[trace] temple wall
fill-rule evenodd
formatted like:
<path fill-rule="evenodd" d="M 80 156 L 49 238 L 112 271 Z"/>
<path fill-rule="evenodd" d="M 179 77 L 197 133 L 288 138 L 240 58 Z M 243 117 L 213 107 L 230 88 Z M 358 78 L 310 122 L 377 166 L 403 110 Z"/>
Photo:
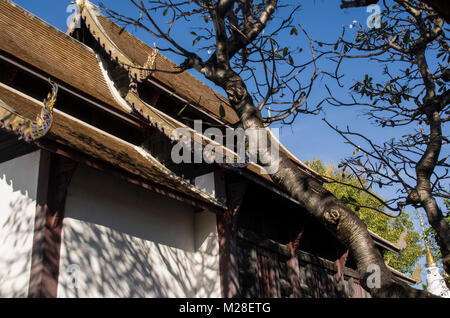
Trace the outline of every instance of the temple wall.
<path fill-rule="evenodd" d="M 127 183 L 115 177 L 83 166 L 79 166 L 69 187 L 63 226 L 58 297 L 220 297 L 219 254 L 215 214 L 208 212 L 194 212 L 192 207 Z"/>
<path fill-rule="evenodd" d="M 30 274 L 35 212 L 36 212 L 36 197 L 38 180 L 39 162 L 40 151 L 34 152 L 6 162 L 0 163 L 0 297 L 27 297 Z"/>

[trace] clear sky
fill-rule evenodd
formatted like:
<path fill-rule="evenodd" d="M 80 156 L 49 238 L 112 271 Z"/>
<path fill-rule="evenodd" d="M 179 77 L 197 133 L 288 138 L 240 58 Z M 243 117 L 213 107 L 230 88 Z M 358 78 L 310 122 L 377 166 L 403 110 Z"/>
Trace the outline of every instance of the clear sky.
<path fill-rule="evenodd" d="M 342 139 L 327 126 L 322 120 L 324 113 L 317 116 L 307 115 L 298 117 L 294 125 L 282 128 L 280 136 L 281 141 L 299 158 L 304 161 L 319 157 L 328 165 L 333 161 L 336 167 L 342 158 L 351 155 L 354 149 L 344 144 Z M 341 33 L 342 26 L 346 26 L 350 32 L 356 32 L 356 28 L 350 30 L 349 26 L 355 20 L 365 26 L 366 20 L 371 13 L 366 11 L 366 7 L 341 10 L 339 0 L 305 0 L 303 1 L 289 1 L 293 3 L 300 3 L 302 7 L 297 19 L 306 29 L 312 38 L 322 41 L 335 41 Z M 384 140 L 388 136 L 401 136 L 404 132 L 403 128 L 385 128 L 381 130 L 370 125 L 368 121 L 362 117 L 361 112 L 355 108 L 345 109 L 326 108 L 325 113 L 328 120 L 343 128 L 348 124 L 353 130 L 365 133 L 376 141 Z M 13 0 L 18 4 L 47 22 L 63 31 L 67 29 L 67 20 L 73 11 L 67 9 L 71 1 L 61 0 Z M 381 73 L 379 65 L 372 62 L 351 60 L 353 61 L 342 66 L 345 71 L 344 83 L 348 88 L 354 80 L 363 78 L 362 72 L 368 72 L 376 75 Z M 125 0 L 102 0 L 105 5 L 125 13 L 130 13 L 130 8 Z M 318 84 L 310 100 L 311 103 L 318 102 L 326 96 L 323 79 L 319 79 Z M 155 42 L 146 34 L 127 29 L 149 44 Z M 339 89 L 333 92 L 340 99 L 349 100 L 348 90 Z M 194 39 L 189 34 L 190 30 L 182 29 L 179 34 L 189 43 Z M 299 46 L 307 49 L 307 43 L 300 36 L 294 46 Z M 383 197 L 389 197 L 390 193 L 384 190 L 378 190 Z M 444 128 L 444 134 L 448 136 L 448 128 Z M 174 62 L 182 62 L 175 59 Z M 173 55 L 168 57 L 174 59 Z"/>

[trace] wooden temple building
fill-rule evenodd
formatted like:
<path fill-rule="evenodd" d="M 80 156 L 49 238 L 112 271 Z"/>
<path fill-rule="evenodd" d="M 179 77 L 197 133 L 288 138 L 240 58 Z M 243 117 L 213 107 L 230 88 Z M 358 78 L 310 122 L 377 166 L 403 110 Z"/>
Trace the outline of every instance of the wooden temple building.
<path fill-rule="evenodd" d="M 246 168 L 236 169 L 216 164 L 174 164 L 170 159 L 174 129 L 185 128 L 192 132 L 192 121 L 198 119 L 214 127 L 232 128 L 239 119 L 225 98 L 188 73 L 176 74 L 151 72 L 151 68 L 176 69 L 173 63 L 106 18 L 89 1 L 79 1 L 80 10 L 66 34 L 8 0 L 0 1 L 0 297 L 370 297 L 361 287 L 352 257 L 330 234 L 317 223 L 299 203 L 278 189 L 256 164 L 250 163 Z M 400 252 L 395 245 L 374 234 L 373 238 L 379 250 Z M 299 167 L 319 180 L 324 179 L 310 169 L 286 149 L 282 148 Z M 410 284 L 416 283 L 410 277 L 393 270 L 396 278 Z M 186 106 L 181 117 L 178 112 Z"/>

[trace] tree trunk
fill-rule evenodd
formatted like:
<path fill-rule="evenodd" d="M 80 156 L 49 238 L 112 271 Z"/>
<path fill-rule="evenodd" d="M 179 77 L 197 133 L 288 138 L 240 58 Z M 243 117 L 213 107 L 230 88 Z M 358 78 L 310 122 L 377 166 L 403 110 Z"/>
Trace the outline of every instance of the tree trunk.
<path fill-rule="evenodd" d="M 430 293 L 412 288 L 402 283 L 395 281 L 391 272 L 386 266 L 382 257 L 375 245 L 363 221 L 349 208 L 327 190 L 317 181 L 305 173 L 295 164 L 289 158 L 284 152 L 279 152 L 279 170 L 271 175 L 272 180 L 294 198 L 303 204 L 311 215 L 321 224 L 326 227 L 341 244 L 348 249 L 356 262 L 362 285 L 373 297 L 431 297 Z M 245 85 L 241 78 L 229 68 L 223 77 L 209 77 L 217 84 L 224 88 L 227 93 L 229 101 L 238 114 L 244 129 L 265 129 L 260 113 L 254 105 Z M 272 139 L 267 142 L 266 151 L 258 149 L 259 161 L 266 162 L 272 162 L 277 159 L 271 152 L 271 142 L 278 142 Z M 378 266 L 380 275 L 380 288 L 369 288 L 367 279 L 372 273 L 369 269 Z"/>
<path fill-rule="evenodd" d="M 430 140 L 423 156 L 416 166 L 417 184 L 413 192 L 410 196 L 414 202 L 419 202 L 426 212 L 428 221 L 436 233 L 435 238 L 440 248 L 444 270 L 448 273 L 450 272 L 450 230 L 447 222 L 435 199 L 432 195 L 431 183 L 430 179 L 436 165 L 440 153 L 442 142 L 442 131 L 439 113 L 435 110 L 426 114 L 430 123 Z"/>
<path fill-rule="evenodd" d="M 426 94 L 423 100 L 423 111 L 427 118 L 428 124 L 430 128 L 430 136 L 425 150 L 416 167 L 417 184 L 413 192 L 408 196 L 412 203 L 418 203 L 425 209 L 429 223 L 436 232 L 436 239 L 441 251 L 444 270 L 448 273 L 450 272 L 450 232 L 447 221 L 445 219 L 432 194 L 431 178 L 438 161 L 442 146 L 443 139 L 442 132 L 442 125 L 440 115 L 441 106 L 440 97 L 436 95 L 436 89 L 433 77 L 429 70 L 428 64 L 425 55 L 425 47 L 420 47 L 416 52 L 416 64 L 425 84 Z"/>

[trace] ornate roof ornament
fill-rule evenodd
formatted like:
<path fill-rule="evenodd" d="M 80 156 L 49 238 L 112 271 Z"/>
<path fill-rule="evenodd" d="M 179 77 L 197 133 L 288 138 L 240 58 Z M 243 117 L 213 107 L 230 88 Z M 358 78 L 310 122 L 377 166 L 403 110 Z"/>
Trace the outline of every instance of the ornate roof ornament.
<path fill-rule="evenodd" d="M 427 242 L 428 241 L 425 241 L 426 255 L 426 266 L 429 267 L 433 266 L 437 266 L 437 264 L 431 252 L 431 250 Z"/>
<path fill-rule="evenodd" d="M 145 64 L 144 64 L 142 68 L 136 67 L 140 70 L 139 75 L 139 79 L 137 79 L 141 82 L 148 78 L 153 72 L 156 68 L 156 60 L 159 51 L 156 45 L 156 43 L 154 43 L 154 49 L 152 54 L 147 56 L 149 57 L 148 58 Z"/>
<path fill-rule="evenodd" d="M 420 225 L 421 225 L 424 242 L 426 251 L 426 267 L 435 266 L 437 266 L 437 264 L 431 252 L 431 250 L 429 246 L 428 241 L 425 235 L 425 232 L 423 220 L 422 216 L 420 212 L 418 212 L 420 220 Z"/>
<path fill-rule="evenodd" d="M 85 0 L 76 0 L 76 4 L 78 7 L 80 12 L 83 11 L 83 10 L 85 6 Z"/>
<path fill-rule="evenodd" d="M 427 285 L 427 291 L 438 296 L 446 298 L 450 298 L 450 291 L 447 287 L 444 280 L 441 275 L 438 267 L 436 261 L 435 261 L 425 235 L 423 219 L 421 213 L 419 212 L 420 223 L 422 228 L 422 230 L 426 251 L 426 263 Z"/>
<path fill-rule="evenodd" d="M 53 108 L 56 101 L 58 89 L 58 85 L 49 79 L 49 81 L 52 87 L 52 91 L 48 94 L 47 98 L 43 101 L 44 106 L 34 121 L 25 117 L 17 112 L 12 108 L 0 100 L 0 127 L 4 128 L 20 136 L 19 139 L 23 139 L 26 141 L 33 141 L 43 137 L 48 133 L 51 128 L 53 120 Z"/>
<path fill-rule="evenodd" d="M 155 44 L 151 54 L 149 54 L 147 60 L 143 65 L 139 65 L 134 62 L 123 52 L 119 48 L 111 39 L 105 31 L 98 19 L 100 12 L 99 8 L 90 2 L 85 0 L 81 0 L 82 4 L 80 8 L 81 15 L 85 22 L 89 31 L 94 38 L 109 56 L 110 59 L 120 64 L 123 68 L 129 72 L 130 79 L 139 82 L 143 82 L 152 74 L 155 69 L 156 61 L 159 51 Z M 86 7 L 88 10 L 81 10 Z"/>

